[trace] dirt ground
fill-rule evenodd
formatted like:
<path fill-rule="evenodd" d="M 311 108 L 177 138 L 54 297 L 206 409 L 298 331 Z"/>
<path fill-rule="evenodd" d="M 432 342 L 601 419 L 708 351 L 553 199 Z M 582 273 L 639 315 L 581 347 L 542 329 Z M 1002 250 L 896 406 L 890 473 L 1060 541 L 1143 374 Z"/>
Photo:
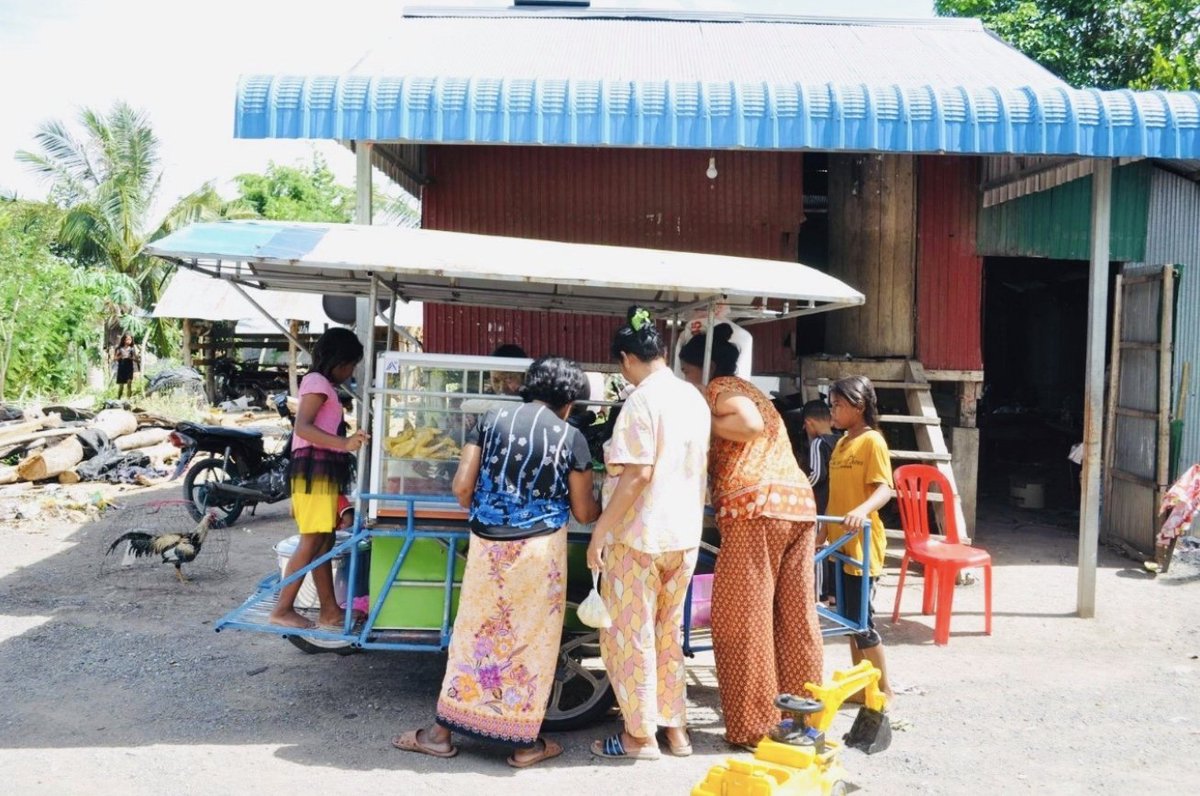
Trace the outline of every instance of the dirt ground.
<path fill-rule="evenodd" d="M 437 655 L 393 653 L 307 656 L 273 636 L 212 631 L 214 621 L 245 598 L 275 563 L 271 545 L 292 532 L 286 506 L 266 507 L 232 531 L 228 576 L 179 585 L 168 568 L 133 585 L 98 575 L 101 522 L 79 510 L 0 522 L 0 767 L 10 793 L 277 793 L 326 790 L 368 793 L 508 793 L 687 794 L 710 766 L 734 754 L 721 740 L 722 724 L 712 658 L 701 655 L 690 666 L 689 714 L 696 751 L 694 757 L 619 765 L 597 762 L 586 751 L 590 740 L 615 729 L 616 721 L 562 736 L 565 756 L 543 767 L 515 773 L 498 749 L 465 741 L 458 759 L 442 760 L 392 751 L 386 742 L 395 731 L 429 721 L 445 659 Z M 870 757 L 851 750 L 844 759 L 853 786 L 875 793 L 1191 793 L 1200 779 L 1200 728 L 1195 697 L 1200 677 L 1200 554 L 1178 555 L 1169 575 L 1150 578 L 1125 559 L 1102 550 L 1096 620 L 1076 619 L 1075 534 L 1034 513 L 999 512 L 982 516 L 975 538 L 995 559 L 994 635 L 983 636 L 981 584 L 958 589 L 950 645 L 937 649 L 931 642 L 932 618 L 919 616 L 920 577 L 910 578 L 900 623 L 882 622 L 894 681 L 901 693 L 891 712 L 902 728 L 889 751 Z M 113 494 L 122 505 L 177 496 L 175 485 Z M 847 664 L 846 641 L 828 643 L 826 670 Z M 891 611 L 895 572 L 887 577 L 876 602 Z M 847 730 L 854 714 L 847 708 L 834 730 Z"/>

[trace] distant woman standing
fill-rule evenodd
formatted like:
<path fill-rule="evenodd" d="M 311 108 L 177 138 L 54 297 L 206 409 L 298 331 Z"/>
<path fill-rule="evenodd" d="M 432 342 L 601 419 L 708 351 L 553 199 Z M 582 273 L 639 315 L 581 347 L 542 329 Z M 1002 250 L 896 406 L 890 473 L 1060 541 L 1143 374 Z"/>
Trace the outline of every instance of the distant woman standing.
<path fill-rule="evenodd" d="M 124 333 L 120 342 L 113 352 L 112 359 L 116 366 L 117 398 L 132 397 L 132 383 L 136 372 L 140 370 L 140 354 L 131 334 Z"/>

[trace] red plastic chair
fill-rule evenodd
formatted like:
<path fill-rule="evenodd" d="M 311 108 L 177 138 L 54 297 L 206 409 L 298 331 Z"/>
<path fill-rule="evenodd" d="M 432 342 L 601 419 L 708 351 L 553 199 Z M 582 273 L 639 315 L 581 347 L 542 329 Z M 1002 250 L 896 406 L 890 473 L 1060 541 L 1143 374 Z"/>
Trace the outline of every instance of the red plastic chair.
<path fill-rule="evenodd" d="M 894 475 L 896 493 L 906 545 L 901 565 L 892 622 L 898 622 L 901 597 L 910 560 L 922 563 L 925 573 L 922 613 L 926 615 L 936 612 L 934 635 L 935 645 L 948 644 L 954 590 L 958 572 L 965 568 L 983 567 L 985 594 L 985 633 L 992 635 L 992 571 L 990 554 L 977 547 L 961 544 L 954 510 L 945 510 L 945 537 L 931 537 L 929 528 L 930 488 L 936 486 L 948 505 L 954 493 L 947 478 L 933 466 L 915 464 L 898 467 Z"/>

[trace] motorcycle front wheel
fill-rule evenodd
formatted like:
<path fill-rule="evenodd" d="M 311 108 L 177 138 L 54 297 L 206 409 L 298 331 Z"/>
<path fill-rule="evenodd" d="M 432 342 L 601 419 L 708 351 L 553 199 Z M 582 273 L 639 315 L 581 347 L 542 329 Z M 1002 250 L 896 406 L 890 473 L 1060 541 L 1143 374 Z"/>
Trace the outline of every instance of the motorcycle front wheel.
<path fill-rule="evenodd" d="M 188 510 L 197 521 L 202 518 L 206 511 L 215 513 L 218 520 L 223 527 L 228 527 L 234 524 L 241 514 L 245 506 L 243 501 L 216 497 L 211 494 L 211 486 L 220 483 L 240 480 L 235 464 L 231 461 L 227 470 L 223 458 L 210 457 L 193 463 L 186 475 L 183 486 L 184 497 L 188 502 Z"/>

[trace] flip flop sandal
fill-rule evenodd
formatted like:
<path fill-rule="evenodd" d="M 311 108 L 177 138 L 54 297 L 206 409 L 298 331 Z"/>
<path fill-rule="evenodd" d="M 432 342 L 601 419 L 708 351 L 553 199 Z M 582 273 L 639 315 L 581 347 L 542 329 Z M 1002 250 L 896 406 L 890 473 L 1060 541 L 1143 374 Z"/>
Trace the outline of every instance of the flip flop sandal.
<path fill-rule="evenodd" d="M 666 744 L 671 755 L 677 757 L 690 757 L 693 753 L 693 748 L 690 739 L 690 732 L 688 735 L 688 740 L 685 744 L 674 745 L 671 743 L 669 734 L 665 730 L 660 733 L 663 737 L 662 739 Z"/>
<path fill-rule="evenodd" d="M 594 741 L 591 746 L 592 754 L 603 759 L 656 760 L 661 758 L 661 752 L 656 745 L 649 745 L 638 747 L 632 751 L 627 750 L 622 743 L 620 732 L 606 739 Z"/>
<path fill-rule="evenodd" d="M 419 730 L 409 730 L 392 739 L 391 744 L 397 749 L 428 755 L 439 758 L 454 758 L 458 753 L 458 747 L 452 746 L 447 750 L 438 750 L 420 743 L 418 736 Z"/>
<path fill-rule="evenodd" d="M 518 760 L 514 755 L 508 757 L 506 762 L 513 768 L 521 769 L 526 768 L 556 757 L 562 754 L 563 750 L 562 746 L 556 742 L 543 738 L 539 738 L 542 747 L 540 753 L 534 757 L 523 761 Z"/>

